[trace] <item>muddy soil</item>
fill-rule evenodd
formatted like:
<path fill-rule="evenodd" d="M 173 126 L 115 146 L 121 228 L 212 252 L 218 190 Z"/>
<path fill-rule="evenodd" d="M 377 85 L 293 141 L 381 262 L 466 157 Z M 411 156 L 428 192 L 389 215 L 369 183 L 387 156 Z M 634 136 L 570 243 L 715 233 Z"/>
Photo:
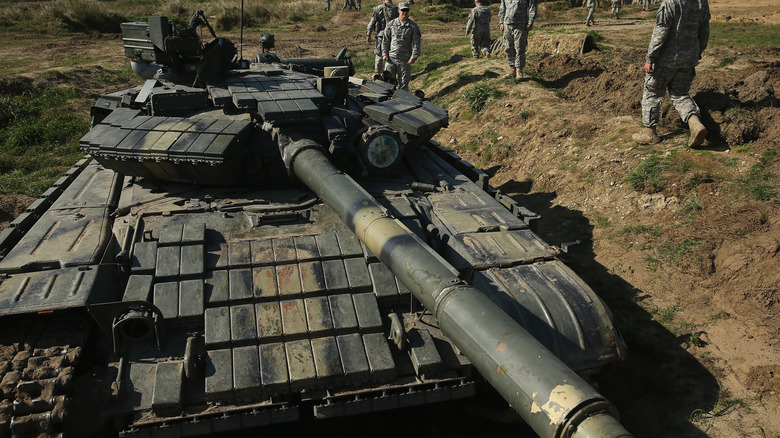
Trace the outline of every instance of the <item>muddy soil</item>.
<path fill-rule="evenodd" d="M 487 171 L 494 185 L 543 217 L 538 233 L 551 244 L 580 241 L 563 257 L 608 303 L 629 346 L 628 359 L 601 373 L 594 383 L 619 408 L 625 426 L 638 437 L 780 437 L 780 233 L 780 200 L 755 201 L 737 188 L 734 175 L 747 175 L 765 152 L 778 150 L 780 113 L 774 91 L 780 88 L 780 48 L 708 48 L 702 60 L 691 92 L 703 110 L 710 134 L 703 148 L 694 154 L 686 148 L 687 132 L 667 98 L 663 103 L 661 133 L 664 142 L 651 148 L 635 146 L 629 137 L 639 129 L 643 51 L 653 24 L 629 6 L 622 21 L 599 20 L 593 29 L 606 38 L 603 50 L 580 55 L 534 53 L 526 70 L 532 77 L 523 82 L 493 81 L 506 95 L 487 104 L 483 112 L 475 115 L 460 96 L 482 78 L 496 79 L 505 72 L 504 59 L 474 60 L 455 55 L 448 61 L 425 70 L 446 69 L 448 74 L 427 84 L 425 92 L 450 110 L 451 124 L 435 138 Z M 9 62 L 36 53 L 45 61 L 33 71 L 14 71 L 16 77 L 57 82 L 56 75 L 41 73 L 47 70 L 78 72 L 83 81 L 76 85 L 89 98 L 103 90 L 88 79 L 124 63 L 119 37 L 76 36 L 52 38 L 2 34 L 0 58 Z M 362 33 L 336 36 L 327 30 L 369 21 L 365 12 L 335 14 L 329 22 L 311 26 L 294 25 L 276 34 L 281 57 L 333 56 L 342 45 L 362 52 L 370 49 Z M 776 0 L 761 0 L 748 8 L 734 0 L 712 4 L 713 20 L 780 23 Z M 633 189 L 624 177 L 654 151 L 680 166 L 666 171 L 666 184 L 661 190 Z M 0 227 L 20 213 L 32 199 L 0 193 Z M 423 28 L 424 43 L 445 41 L 463 33 L 460 25 Z M 66 68 L 51 59 L 78 54 L 85 61 Z M 417 427 L 435 436 L 451 435 L 452 428 Z M 426 73 L 415 74 L 411 88 L 420 88 Z M 16 49 L 7 42 L 24 37 L 25 47 Z M 250 54 L 259 50 L 251 42 L 243 49 Z M 582 25 L 571 25 L 562 31 L 584 30 Z"/>

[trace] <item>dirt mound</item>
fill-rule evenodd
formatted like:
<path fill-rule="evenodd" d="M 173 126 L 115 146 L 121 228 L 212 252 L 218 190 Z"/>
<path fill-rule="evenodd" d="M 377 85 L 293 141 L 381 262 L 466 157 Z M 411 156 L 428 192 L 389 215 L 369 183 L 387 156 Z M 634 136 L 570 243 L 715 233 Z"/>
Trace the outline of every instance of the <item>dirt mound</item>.
<path fill-rule="evenodd" d="M 691 94 L 704 112 L 704 121 L 711 133 L 709 138 L 711 142 L 731 147 L 757 141 L 761 138 L 767 139 L 759 149 L 769 148 L 777 125 L 775 88 L 780 84 L 780 71 L 776 62 L 759 66 L 752 66 L 746 70 L 722 71 L 718 75 L 706 74 L 707 67 L 700 67 L 698 76 L 692 87 Z M 641 115 L 641 99 L 644 76 L 642 69 L 645 53 L 641 50 L 618 50 L 607 53 L 591 53 L 581 56 L 543 54 L 529 63 L 527 69 L 533 72 L 544 87 L 560 90 L 559 94 L 569 100 L 598 108 L 598 112 L 610 115 Z M 661 107 L 661 128 L 671 132 L 685 128 L 669 98 L 663 100 Z M 780 52 L 772 47 L 761 50 L 771 59 L 779 57 Z"/>
<path fill-rule="evenodd" d="M 780 403 L 780 366 L 759 366 L 751 369 L 748 375 L 747 384 L 750 388 L 762 397 L 767 397 L 771 402 Z"/>
<path fill-rule="evenodd" d="M 36 199 L 28 196 L 15 194 L 9 194 L 0 192 L 0 229 L 5 229 L 11 221 L 12 221 L 19 215 L 25 211 L 25 209 Z"/>
<path fill-rule="evenodd" d="M 598 107 L 599 111 L 613 115 L 631 114 L 640 108 L 642 76 L 641 63 L 645 55 L 638 50 L 607 54 L 593 53 L 580 57 L 565 55 L 543 55 L 529 64 L 528 69 L 537 72 L 542 79 L 544 87 L 561 89 L 567 98 L 577 102 L 584 102 Z"/>

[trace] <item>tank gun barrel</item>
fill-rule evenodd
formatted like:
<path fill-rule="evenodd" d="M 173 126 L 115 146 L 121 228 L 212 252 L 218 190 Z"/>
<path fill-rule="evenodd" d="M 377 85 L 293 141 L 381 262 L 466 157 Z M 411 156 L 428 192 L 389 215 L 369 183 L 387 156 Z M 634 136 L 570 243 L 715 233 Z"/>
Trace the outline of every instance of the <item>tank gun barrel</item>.
<path fill-rule="evenodd" d="M 304 139 L 288 142 L 280 147 L 287 170 L 314 191 L 345 223 L 356 235 L 436 317 L 442 330 L 492 385 L 541 437 L 632 437 L 618 422 L 616 408 L 477 289 L 463 282 L 451 266 L 426 244 L 395 219 L 389 216 L 376 200 L 351 178 L 334 167 L 316 142 Z"/>

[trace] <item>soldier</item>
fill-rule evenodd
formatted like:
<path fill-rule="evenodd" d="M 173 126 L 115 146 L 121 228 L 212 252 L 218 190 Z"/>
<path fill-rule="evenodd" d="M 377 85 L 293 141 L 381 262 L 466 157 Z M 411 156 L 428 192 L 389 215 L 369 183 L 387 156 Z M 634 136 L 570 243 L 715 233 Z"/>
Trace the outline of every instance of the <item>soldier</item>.
<path fill-rule="evenodd" d="M 499 28 L 504 36 L 504 43 L 508 65 L 509 65 L 509 73 L 505 78 L 514 78 L 520 81 L 524 76 L 522 71 L 525 65 L 528 36 L 528 32 L 532 29 L 535 16 L 537 12 L 537 7 L 536 0 L 501 0 L 499 11 Z"/>
<path fill-rule="evenodd" d="M 343 11 L 348 8 L 349 8 L 350 11 L 358 8 L 356 7 L 355 3 L 355 0 L 345 0 L 344 6 L 343 6 L 341 11 Z"/>
<path fill-rule="evenodd" d="M 382 56 L 382 42 L 384 30 L 389 22 L 399 16 L 398 7 L 393 4 L 391 0 L 383 0 L 383 3 L 374 8 L 372 15 L 367 27 L 367 42 L 371 43 L 371 36 L 372 32 L 376 32 L 375 45 L 375 53 L 374 74 L 380 74 L 384 69 L 384 62 Z"/>
<path fill-rule="evenodd" d="M 479 58 L 481 48 L 481 53 L 486 57 L 490 58 L 490 28 L 491 12 L 487 5 L 483 5 L 482 0 L 475 0 L 475 6 L 470 13 L 467 21 L 466 32 L 467 37 L 471 32 L 471 45 L 472 53 L 474 58 Z M 490 0 L 485 0 L 486 3 Z"/>
<path fill-rule="evenodd" d="M 645 76 L 642 103 L 642 122 L 645 128 L 631 137 L 639 144 L 654 144 L 661 141 L 655 129 L 660 119 L 660 103 L 668 89 L 672 103 L 684 122 L 688 124 L 691 131 L 688 147 L 699 146 L 703 141 L 707 132 L 700 119 L 700 110 L 689 94 L 690 87 L 695 74 L 695 67 L 708 44 L 710 12 L 707 0 L 665 0 L 658 9 L 656 22 L 650 41 L 644 66 Z"/>
<path fill-rule="evenodd" d="M 331 5 L 331 0 L 326 0 L 326 4 L 325 11 L 330 11 Z"/>
<path fill-rule="evenodd" d="M 594 13 L 596 8 L 599 4 L 598 0 L 584 0 L 583 7 L 587 8 L 588 14 L 586 20 L 586 26 L 590 26 L 595 23 L 594 17 Z"/>
<path fill-rule="evenodd" d="M 622 3 L 622 0 L 611 0 L 611 9 L 613 18 L 618 19 L 619 19 L 619 15 Z"/>
<path fill-rule="evenodd" d="M 392 20 L 388 23 L 384 31 L 382 46 L 383 59 L 387 62 L 386 68 L 396 79 L 399 89 L 408 90 L 411 73 L 411 66 L 419 56 L 421 51 L 421 35 L 418 25 L 409 18 L 410 10 L 410 2 L 400 2 L 399 7 L 399 17 Z"/>

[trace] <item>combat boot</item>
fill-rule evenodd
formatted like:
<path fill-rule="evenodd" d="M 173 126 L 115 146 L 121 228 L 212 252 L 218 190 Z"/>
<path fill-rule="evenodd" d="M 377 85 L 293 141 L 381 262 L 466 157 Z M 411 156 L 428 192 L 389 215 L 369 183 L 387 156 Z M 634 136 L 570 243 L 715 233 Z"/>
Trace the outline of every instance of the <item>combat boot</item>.
<path fill-rule="evenodd" d="M 522 68 L 516 68 L 515 77 L 516 81 L 520 81 L 524 79 L 524 74 Z"/>
<path fill-rule="evenodd" d="M 707 134 L 707 130 L 705 126 L 701 123 L 699 116 L 694 115 L 689 118 L 688 123 L 690 130 L 690 137 L 688 145 L 690 147 L 695 147 L 700 146 L 703 142 Z"/>
<path fill-rule="evenodd" d="M 632 138 L 636 143 L 644 145 L 651 144 L 658 144 L 661 140 L 656 131 L 656 127 L 644 127 L 643 130 L 637 133 L 633 134 Z"/>
<path fill-rule="evenodd" d="M 515 78 L 516 74 L 516 68 L 512 66 L 510 67 L 509 68 L 509 73 L 503 77 L 506 79 L 511 79 Z"/>

